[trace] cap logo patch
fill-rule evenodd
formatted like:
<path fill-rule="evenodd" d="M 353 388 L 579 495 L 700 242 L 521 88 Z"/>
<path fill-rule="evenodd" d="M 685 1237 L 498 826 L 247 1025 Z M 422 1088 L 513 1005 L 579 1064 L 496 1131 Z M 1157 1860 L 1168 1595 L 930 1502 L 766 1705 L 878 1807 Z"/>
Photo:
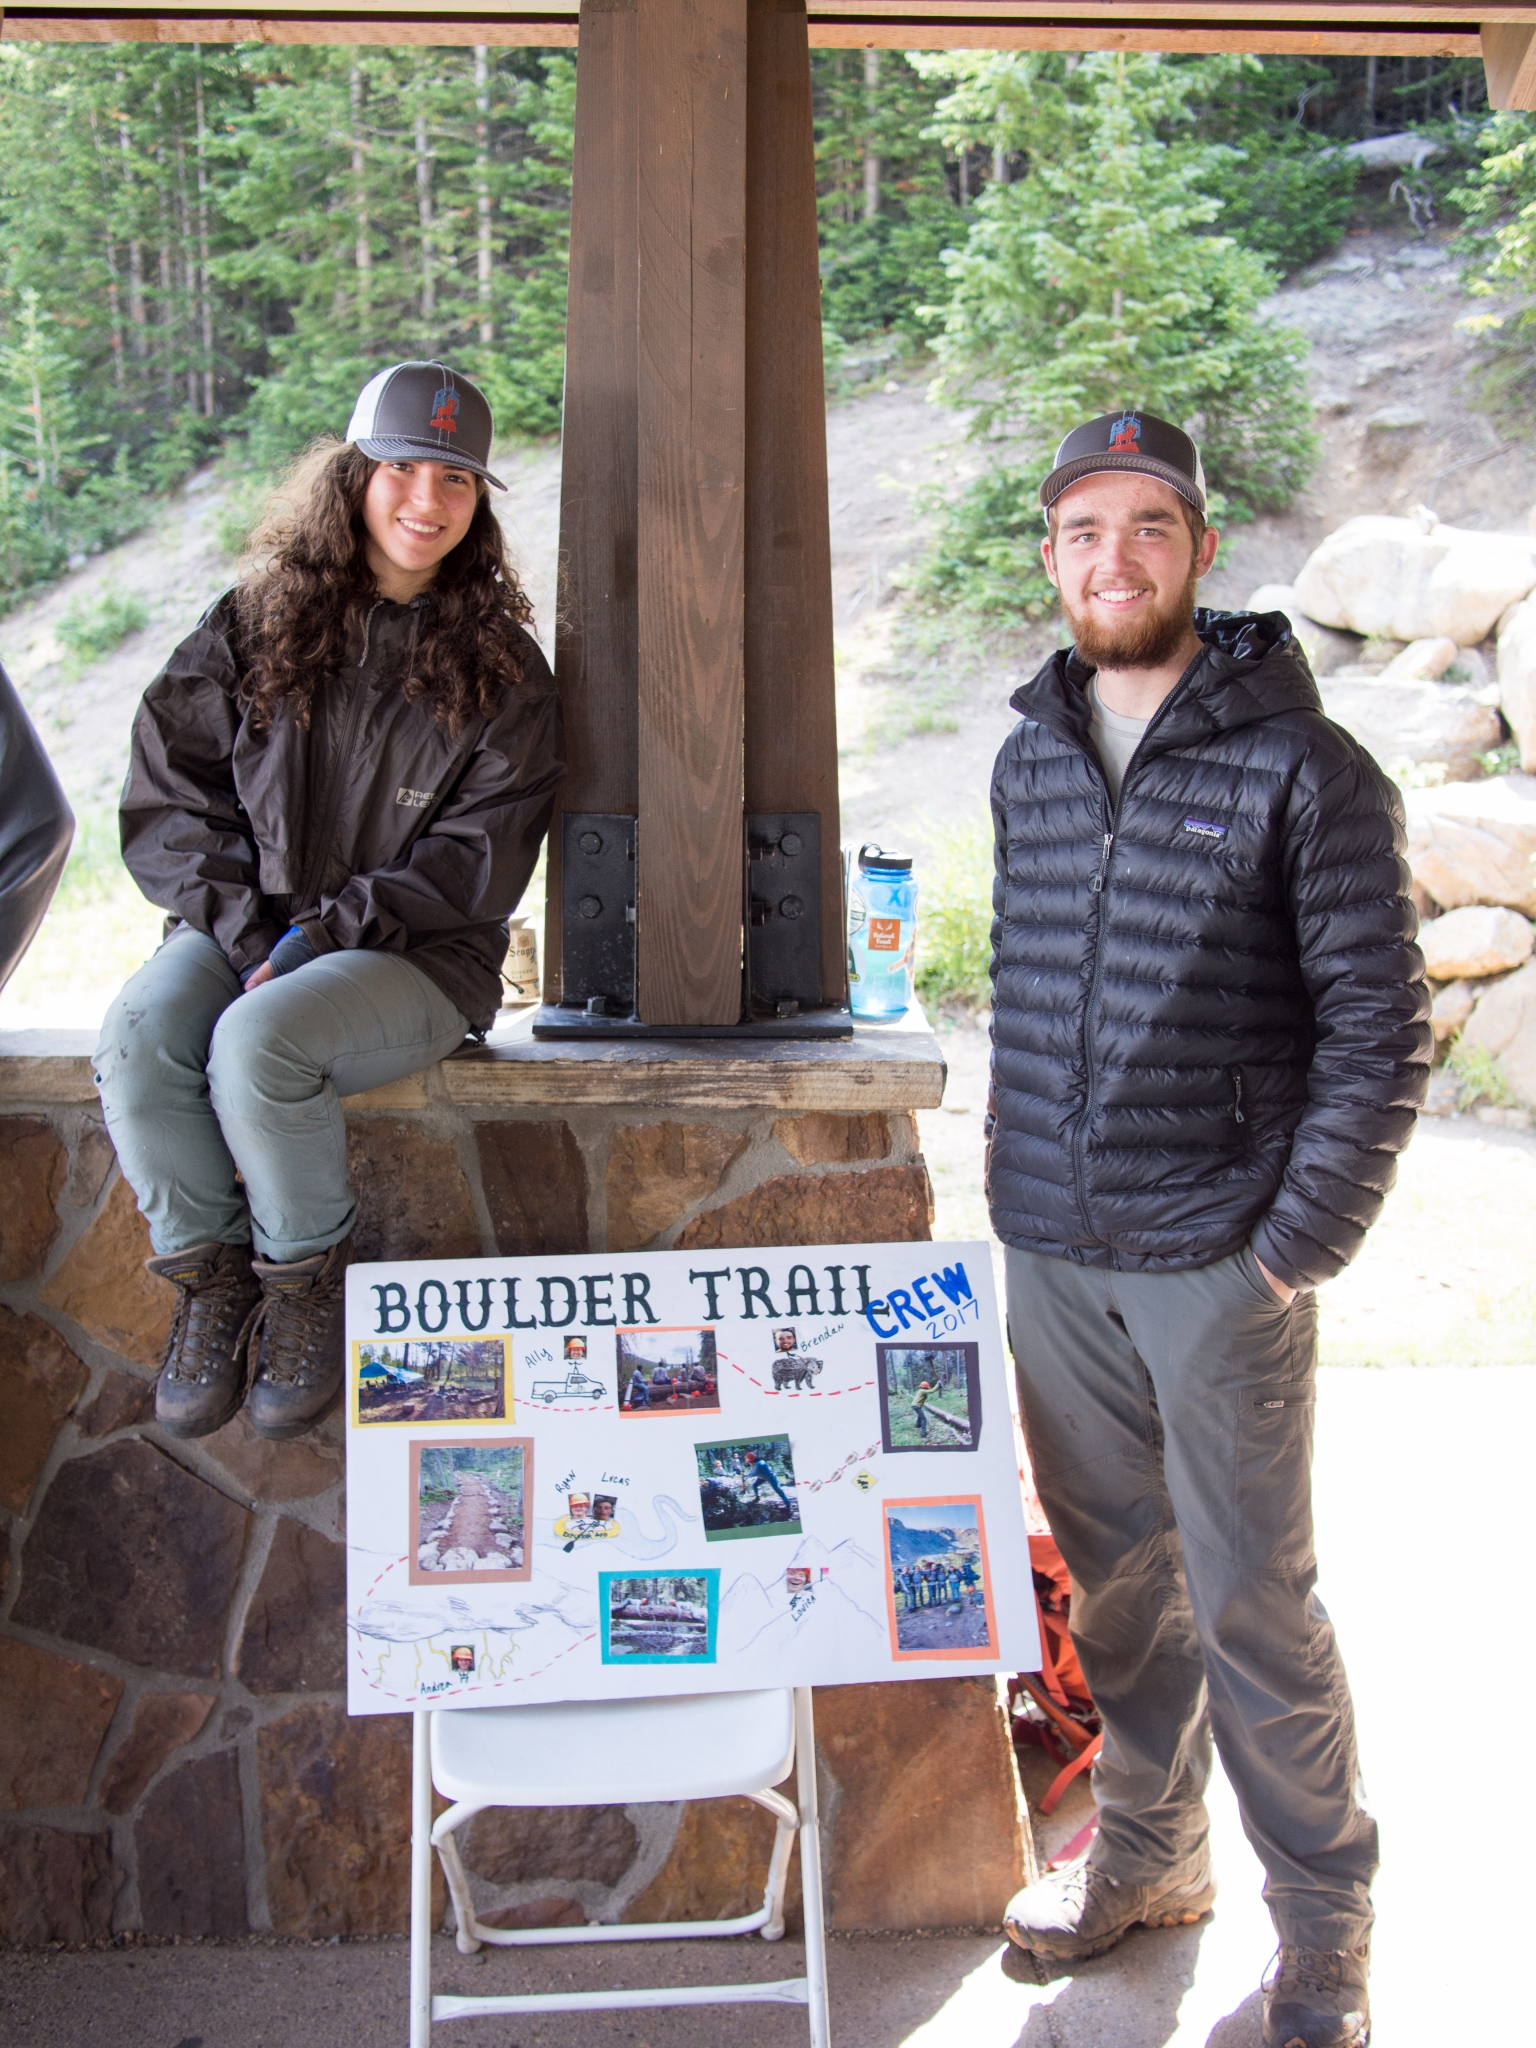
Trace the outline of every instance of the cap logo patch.
<path fill-rule="evenodd" d="M 440 387 L 435 391 L 433 400 L 434 410 L 428 422 L 428 429 L 453 434 L 457 433 L 457 415 L 459 408 L 459 397 L 455 391 L 447 387 Z"/>
<path fill-rule="evenodd" d="M 1141 435 L 1141 421 L 1133 414 L 1125 413 L 1111 423 L 1109 450 L 1136 452 Z"/>
<path fill-rule="evenodd" d="M 1227 827 L 1191 817 L 1187 817 L 1183 822 L 1181 829 L 1194 835 L 1211 840 L 1222 840 L 1226 835 Z"/>

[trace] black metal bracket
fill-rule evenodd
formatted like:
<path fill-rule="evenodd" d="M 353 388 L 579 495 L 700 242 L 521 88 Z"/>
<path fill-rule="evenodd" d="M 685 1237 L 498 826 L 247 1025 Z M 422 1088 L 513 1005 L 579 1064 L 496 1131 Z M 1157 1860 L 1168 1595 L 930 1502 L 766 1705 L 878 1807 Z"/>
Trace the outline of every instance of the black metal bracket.
<path fill-rule="evenodd" d="M 820 1007 L 822 992 L 820 913 L 820 816 L 813 813 L 749 814 L 746 821 L 746 867 L 747 889 L 746 948 L 749 1012 L 789 1019 L 801 1009 Z"/>
<path fill-rule="evenodd" d="M 849 1009 L 821 1003 L 820 934 L 820 819 L 817 813 L 753 814 L 747 818 L 744 853 L 745 995 L 741 1020 L 729 1025 L 685 1026 L 646 1024 L 636 1014 L 636 818 L 624 815 L 568 813 L 562 818 L 562 1000 L 537 1009 L 531 1026 L 534 1039 L 597 1041 L 620 1039 L 848 1039 L 854 1030 Z"/>
<path fill-rule="evenodd" d="M 628 815 L 567 812 L 562 817 L 562 910 L 561 1009 L 579 1009 L 595 1018 L 631 1015 L 635 1006 L 636 946 L 636 857 L 637 819 Z"/>

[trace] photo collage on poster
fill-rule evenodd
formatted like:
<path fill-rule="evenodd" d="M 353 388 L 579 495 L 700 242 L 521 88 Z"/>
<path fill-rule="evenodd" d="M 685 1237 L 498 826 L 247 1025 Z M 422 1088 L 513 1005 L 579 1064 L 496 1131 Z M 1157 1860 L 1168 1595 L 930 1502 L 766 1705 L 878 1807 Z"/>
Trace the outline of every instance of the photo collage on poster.
<path fill-rule="evenodd" d="M 626 1323 L 578 1317 L 573 1284 L 546 1280 L 543 1306 L 572 1309 L 567 1328 L 530 1321 L 508 1297 L 513 1334 L 458 1335 L 440 1308 L 444 1334 L 358 1337 L 351 1344 L 349 1459 L 398 1441 L 406 1464 L 409 1530 L 402 1575 L 413 1594 L 441 1596 L 421 1612 L 401 1606 L 386 1562 L 354 1610 L 354 1642 L 375 1694 L 474 1700 L 547 1665 L 576 1651 L 607 1667 L 742 1668 L 744 1684 L 772 1682 L 784 1661 L 816 1655 L 835 1669 L 856 1653 L 862 1670 L 998 1658 L 1015 1619 L 1000 1625 L 985 1524 L 997 1467 L 1016 1479 L 1009 1414 L 984 1414 L 982 1347 L 969 1332 L 933 1338 L 919 1328 L 884 1338 L 874 1317 L 772 1315 Z M 521 1605 L 487 1605 L 479 1589 L 522 1588 Z M 363 1484 L 350 1497 L 371 1502 L 377 1489 Z M 474 1307 L 470 1282 L 448 1281 Z M 1006 1402 L 993 1377 L 987 1400 Z M 386 1559 L 387 1540 L 366 1552 Z"/>

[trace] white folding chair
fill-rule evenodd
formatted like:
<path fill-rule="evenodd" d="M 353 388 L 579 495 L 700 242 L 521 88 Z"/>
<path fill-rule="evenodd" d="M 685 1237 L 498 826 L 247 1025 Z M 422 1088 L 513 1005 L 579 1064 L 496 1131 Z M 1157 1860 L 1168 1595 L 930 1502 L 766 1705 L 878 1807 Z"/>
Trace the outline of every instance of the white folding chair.
<path fill-rule="evenodd" d="M 744 2002 L 781 2002 L 807 2005 L 811 2048 L 829 2048 L 828 2014 L 812 1700 L 810 1688 L 414 1713 L 410 2048 L 427 2048 L 432 2022 L 476 2016 Z M 728 1920 L 524 1929 L 491 1928 L 477 1919 L 455 1835 L 485 1807 L 563 1807 L 695 1800 L 743 1795 L 773 1813 L 777 1824 L 763 1904 L 758 1911 Z M 805 1977 L 744 1984 L 496 1996 L 434 1995 L 431 1988 L 431 1855 L 438 1850 L 455 1910 L 459 1952 L 474 1953 L 484 1943 L 511 1946 L 736 1935 L 757 1930 L 767 1942 L 781 1938 L 791 1842 L 799 1833 L 806 1953 Z M 797 1804 L 772 1789 L 797 1767 Z M 433 1786 L 453 1803 L 432 1823 Z"/>

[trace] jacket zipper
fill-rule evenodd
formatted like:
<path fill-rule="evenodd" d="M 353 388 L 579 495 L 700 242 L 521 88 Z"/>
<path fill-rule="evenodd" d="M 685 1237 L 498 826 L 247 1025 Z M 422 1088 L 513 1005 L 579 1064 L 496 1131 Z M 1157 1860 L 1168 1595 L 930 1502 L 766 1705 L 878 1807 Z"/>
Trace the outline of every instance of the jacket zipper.
<path fill-rule="evenodd" d="M 295 918 L 318 907 L 311 899 L 321 880 L 344 784 L 344 770 L 354 745 L 365 693 L 363 677 L 368 655 L 372 619 L 382 600 L 377 600 L 365 616 L 362 649 L 357 667 L 357 678 L 345 728 L 320 809 L 320 827 L 314 841 L 294 914 Z"/>
<path fill-rule="evenodd" d="M 1087 1086 L 1084 1107 L 1073 1136 L 1074 1183 L 1085 1229 L 1089 1228 L 1089 1208 L 1086 1184 L 1086 1142 L 1096 1102 L 1097 1082 L 1094 1036 L 1094 1014 L 1102 977 L 1103 899 L 1108 887 L 1108 873 L 1125 787 L 1124 781 L 1111 809 L 1108 829 L 1104 835 L 1098 868 L 1088 887 L 1093 904 L 1093 964 L 1084 1016 L 1082 1043 Z"/>
<path fill-rule="evenodd" d="M 1242 1096 L 1242 1077 L 1239 1071 L 1233 1070 L 1232 1076 L 1234 1092 L 1234 1104 L 1233 1113 L 1235 1122 L 1239 1125 L 1245 1124 L 1247 1120 L 1243 1109 Z"/>

